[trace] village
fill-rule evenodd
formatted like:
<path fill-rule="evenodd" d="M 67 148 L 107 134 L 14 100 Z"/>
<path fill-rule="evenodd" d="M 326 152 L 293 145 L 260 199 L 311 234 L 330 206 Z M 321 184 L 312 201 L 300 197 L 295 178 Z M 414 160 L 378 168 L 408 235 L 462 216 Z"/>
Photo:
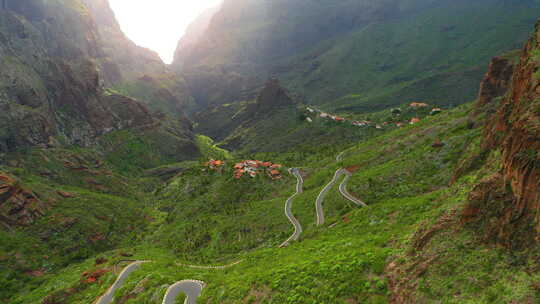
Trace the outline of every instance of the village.
<path fill-rule="evenodd" d="M 250 176 L 248 177 L 254 178 L 260 175 L 265 175 L 269 177 L 273 180 L 277 180 L 282 178 L 282 171 L 283 165 L 274 163 L 267 161 L 266 162 L 258 160 L 245 160 L 235 164 L 233 167 L 234 171 L 233 175 L 235 179 L 240 179 L 245 176 Z M 205 163 L 205 167 L 213 171 L 223 172 L 226 164 L 225 161 L 211 159 L 210 161 Z"/>
<path fill-rule="evenodd" d="M 380 130 L 391 126 L 402 127 L 406 125 L 413 125 L 419 123 L 422 119 L 419 117 L 414 117 L 409 120 L 408 119 L 404 121 L 399 119 L 403 112 L 400 108 L 395 108 L 390 110 L 392 115 L 392 121 L 386 121 L 382 123 L 377 123 L 367 120 L 349 120 L 343 117 L 325 112 L 311 107 L 306 108 L 307 113 L 306 121 L 311 124 L 315 118 L 319 118 L 340 123 L 349 123 L 354 126 L 359 127 L 373 127 Z M 430 106 L 429 104 L 421 102 L 413 102 L 408 105 L 409 110 L 419 110 L 427 113 Z M 441 113 L 443 109 L 438 107 L 434 107 L 430 110 L 429 115 L 436 115 Z"/>
<path fill-rule="evenodd" d="M 305 120 L 309 123 L 313 123 L 315 119 L 321 119 L 338 123 L 349 124 L 356 127 L 367 128 L 374 128 L 380 130 L 391 127 L 403 127 L 407 125 L 413 125 L 422 121 L 422 115 L 429 115 L 433 116 L 441 113 L 444 109 L 437 107 L 431 107 L 429 104 L 421 102 L 411 102 L 404 111 L 400 108 L 394 108 L 390 110 L 391 116 L 386 119 L 386 121 L 377 123 L 370 120 L 353 120 L 319 110 L 312 107 L 306 107 Z M 244 160 L 234 164 L 233 168 L 233 177 L 238 180 L 245 176 L 252 178 L 262 175 L 267 176 L 273 180 L 277 180 L 283 178 L 282 171 L 283 166 L 269 161 L 251 160 Z M 223 173 L 226 168 L 226 162 L 222 160 L 211 159 L 204 163 L 205 168 L 212 171 Z M 405 119 L 404 117 L 410 117 L 414 117 Z"/>

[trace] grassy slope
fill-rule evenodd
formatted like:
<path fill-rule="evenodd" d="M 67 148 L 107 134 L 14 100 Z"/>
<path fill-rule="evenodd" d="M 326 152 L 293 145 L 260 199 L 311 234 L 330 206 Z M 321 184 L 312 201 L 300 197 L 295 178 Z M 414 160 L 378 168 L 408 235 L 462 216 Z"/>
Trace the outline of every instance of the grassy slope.
<path fill-rule="evenodd" d="M 491 57 L 520 46 L 530 31 L 530 24 L 536 19 L 539 5 L 536 1 L 511 2 L 498 0 L 466 1 L 377 1 L 365 0 L 336 2 L 304 1 L 298 2 L 276 1 L 271 5 L 246 1 L 230 2 L 230 8 L 224 12 L 230 18 L 219 17 L 224 20 L 212 30 L 213 35 L 220 38 L 221 44 L 208 46 L 203 44 L 191 61 L 200 64 L 200 69 L 216 77 L 231 78 L 223 75 L 223 70 L 238 72 L 248 78 L 254 74 L 264 81 L 270 74 L 279 76 L 290 90 L 306 96 L 308 102 L 346 111 L 375 111 L 412 100 L 419 99 L 445 106 L 462 104 L 474 98 L 480 80 Z M 216 101 L 216 103 L 231 102 L 229 98 Z M 205 91 L 207 86 L 199 86 Z M 230 89 L 223 85 L 225 91 Z"/>
<path fill-rule="evenodd" d="M 137 285 L 146 287 L 125 303 L 157 303 L 164 293 L 166 285 L 181 279 L 201 279 L 208 283 L 201 302 L 246 303 L 257 301 L 265 303 L 342 303 L 348 302 L 387 303 L 387 281 L 384 267 L 392 260 L 406 264 L 416 230 L 437 221 L 440 216 L 460 208 L 472 186 L 486 172 L 471 172 L 451 187 L 446 186 L 462 153 L 473 154 L 479 142 L 480 129 L 467 129 L 468 106 L 432 118 L 417 126 L 404 128 L 359 144 L 349 149 L 341 165 L 361 167 L 350 182 L 349 189 L 368 202 L 371 207 L 358 210 L 340 197 L 334 188 L 324 203 L 328 224 L 315 228 L 314 200 L 319 191 L 330 179 L 338 165 L 334 161 L 335 155 L 321 154 L 302 163 L 291 164 L 306 167 L 305 192 L 294 201 L 293 210 L 303 225 L 305 232 L 300 241 L 285 249 L 276 246 L 293 231 L 282 213 L 284 199 L 293 192 L 294 182 L 292 177 L 276 184 L 263 179 L 235 181 L 225 175 L 191 172 L 178 178 L 161 192 L 164 197 L 156 207 L 154 227 L 159 227 L 149 238 L 150 243 L 130 249 L 137 258 L 154 260 L 135 273 L 119 294 L 129 294 Z M 520 300 L 527 297 L 535 299 L 534 291 L 525 287 L 533 280 L 509 259 L 505 252 L 488 249 L 476 241 L 470 231 L 460 229 L 457 233 L 457 242 L 450 244 L 447 236 L 436 240 L 448 252 L 431 273 L 421 278 L 421 298 L 429 303 L 437 299 L 449 303 L 488 303 L 500 288 L 506 290 L 505 299 Z M 191 262 L 195 264 L 217 265 L 243 258 L 244 262 L 227 270 L 197 270 L 176 266 L 175 262 Z M 110 274 L 96 286 L 81 293 L 69 303 L 82 303 L 104 291 L 114 278 Z M 71 285 L 78 276 L 67 271 L 48 281 L 44 290 Z M 45 292 L 41 290 L 27 295 L 20 295 L 21 303 L 41 295 Z M 69 268 L 77 273 L 90 267 L 91 261 Z M 435 140 L 441 140 L 447 145 L 440 150 L 430 147 Z M 458 270 L 454 270 L 456 261 L 460 262 Z M 463 279 L 472 277 L 473 284 Z M 519 288 L 510 289 L 517 281 Z M 455 296 L 455 290 L 460 290 L 459 298 Z M 239 189 L 251 189 L 240 194 Z M 327 226 L 337 223 L 332 229 Z"/>
<path fill-rule="evenodd" d="M 287 80 L 299 88 L 305 87 L 309 92 L 301 92 L 320 102 L 327 102 L 329 107 L 362 112 L 377 110 L 412 100 L 418 99 L 445 106 L 460 104 L 472 98 L 477 92 L 477 86 L 470 86 L 479 82 L 485 71 L 485 65 L 492 56 L 521 45 L 530 30 L 530 23 L 535 17 L 530 8 L 521 7 L 509 14 L 507 6 L 489 1 L 478 1 L 465 6 L 450 4 L 422 11 L 407 17 L 380 23 L 375 23 L 363 29 L 341 37 L 317 59 L 319 67 L 304 77 L 297 77 L 306 71 L 297 70 L 287 74 Z M 349 92 L 358 96 L 350 98 L 346 97 L 333 101 L 334 92 Z"/>
<path fill-rule="evenodd" d="M 266 114 L 254 117 L 246 116 L 246 110 L 243 103 L 236 103 L 220 106 L 202 116 L 196 131 L 206 134 L 218 139 L 220 146 L 233 149 L 238 154 L 250 155 L 254 153 L 260 153 L 261 157 L 282 158 L 290 161 L 292 157 L 299 159 L 305 158 L 312 154 L 324 154 L 330 151 L 336 152 L 344 146 L 382 133 L 381 131 L 373 128 L 360 128 L 347 124 L 336 123 L 326 119 L 320 119 L 311 114 L 314 123 L 308 123 L 305 119 L 305 105 L 293 106 L 270 111 Z M 376 114 L 377 117 L 371 115 L 377 122 L 389 119 L 388 111 L 383 111 Z M 366 114 L 358 117 L 352 116 L 347 118 L 366 118 Z M 422 116 L 427 114 L 422 112 Z"/>
<path fill-rule="evenodd" d="M 3 287 L 0 293 L 0 299 L 7 299 L 11 293 L 34 289 L 48 279 L 48 274 L 44 277 L 31 277 L 23 272 L 35 270 L 53 273 L 77 261 L 82 261 L 99 253 L 117 247 L 125 247 L 140 241 L 139 234 L 147 223 L 144 210 L 147 197 L 145 193 L 156 182 L 151 179 L 141 180 L 113 173 L 107 164 L 97 165 L 101 157 L 93 151 L 55 149 L 57 150 L 35 150 L 14 156 L 8 161 L 13 167 L 2 168 L 21 180 L 23 187 L 36 193 L 49 207 L 44 216 L 28 227 L 14 229 L 9 232 L 2 230 L 0 234 L 1 239 L 0 246 L 1 265 L 3 269 L 0 283 Z M 83 171 L 71 169 L 64 166 L 65 161 L 86 166 L 90 170 Z M 72 198 L 64 198 L 56 193 L 59 189 L 68 192 L 76 196 Z"/>
<path fill-rule="evenodd" d="M 152 221 L 150 206 L 153 198 L 152 192 L 161 182 L 156 176 L 142 176 L 143 169 L 162 165 L 188 158 L 196 154 L 185 154 L 190 148 L 189 141 L 184 148 L 181 136 L 159 130 L 149 130 L 142 132 L 130 130 L 108 133 L 94 149 L 73 148 L 67 149 L 39 149 L 23 150 L 6 156 L 6 166 L 1 166 L 1 170 L 19 179 L 25 189 L 33 191 L 47 206 L 44 216 L 28 227 L 21 227 L 8 231 L 0 230 L 0 266 L 3 270 L 0 279 L 0 300 L 10 298 L 11 294 L 33 289 L 57 274 L 62 268 L 85 260 L 99 253 L 113 249 L 133 246 L 141 241 L 142 233 Z M 25 272 L 41 270 L 47 275 L 43 277 L 32 277 Z M 64 198 L 56 191 L 64 191 L 74 194 L 74 198 Z M 39 298 L 49 294 L 53 289 L 40 289 Z M 200 141 L 201 148 L 211 152 L 213 147 L 203 147 Z"/>
<path fill-rule="evenodd" d="M 326 151 L 301 161 L 286 154 L 281 160 L 291 166 L 302 166 L 306 175 L 305 192 L 294 201 L 293 210 L 306 230 L 300 241 L 284 249 L 276 248 L 293 230 L 283 214 L 283 202 L 295 190 L 293 177 L 277 182 L 262 178 L 237 181 L 232 179 L 229 171 L 223 174 L 202 172 L 197 165 L 158 192 L 160 199 L 150 213 L 154 220 L 147 230 L 147 241 L 126 249 L 136 258 L 153 260 L 129 277 L 127 285 L 118 292 L 119 298 L 131 294 L 124 303 L 159 303 L 168 284 L 183 279 L 198 279 L 208 282 L 200 302 L 228 303 L 386 303 L 388 299 L 388 264 L 406 265 L 414 262 L 417 235 L 447 215 L 460 209 L 473 185 L 486 174 L 497 169 L 496 157 L 490 158 L 493 164 L 489 169 L 468 172 L 455 184 L 448 186 L 455 168 L 462 158 L 478 152 L 481 128 L 468 129 L 468 105 L 428 119 L 417 125 L 393 131 L 350 147 L 341 164 L 336 163 L 334 151 Z M 419 286 L 417 296 L 422 303 L 506 303 L 511 301 L 538 300 L 538 294 L 528 286 L 538 278 L 525 272 L 523 264 L 516 263 L 516 258 L 501 250 L 486 247 L 477 241 L 471 230 L 459 229 L 459 225 L 434 237 L 429 251 L 440 257 L 423 276 L 411 277 Z M 328 223 L 321 227 L 315 227 L 314 201 L 318 193 L 331 178 L 335 170 L 342 166 L 359 166 L 349 185 L 348 189 L 369 203 L 369 208 L 357 209 L 340 197 L 334 188 L 324 203 Z M 51 291 L 72 286 L 78 279 L 82 270 L 92 269 L 92 259 L 73 266 L 48 280 L 41 288 L 27 294 L 20 294 L 16 303 L 30 303 Z M 73 297 L 70 303 L 85 303 L 101 294 L 115 278 L 110 274 Z M 177 266 L 176 262 L 209 265 L 225 264 L 243 258 L 243 263 L 226 270 L 200 270 Z M 118 250 L 99 255 L 110 258 L 110 264 L 119 259 Z M 439 149 L 430 146 L 439 139 L 446 145 Z M 537 262 L 527 261 L 528 267 Z M 412 274 L 404 273 L 402 277 L 406 278 Z"/>

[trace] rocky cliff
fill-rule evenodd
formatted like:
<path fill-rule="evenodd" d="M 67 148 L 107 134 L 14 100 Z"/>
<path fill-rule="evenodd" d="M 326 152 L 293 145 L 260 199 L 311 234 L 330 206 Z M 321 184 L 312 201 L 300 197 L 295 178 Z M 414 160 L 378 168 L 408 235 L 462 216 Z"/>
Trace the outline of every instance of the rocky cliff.
<path fill-rule="evenodd" d="M 187 33 L 186 37 L 196 37 L 198 41 L 180 45 L 173 66 L 184 74 L 199 106 L 226 103 L 237 100 L 246 100 L 243 95 L 262 85 L 271 75 L 277 75 L 290 90 L 308 97 L 310 103 L 326 103 L 330 107 L 353 111 L 373 111 L 414 100 L 427 100 L 431 103 L 446 106 L 460 104 L 474 99 L 477 89 L 476 85 L 482 78 L 485 66 L 491 57 L 519 46 L 525 38 L 540 6 L 535 0 L 521 1 L 487 0 L 479 1 L 375 1 L 371 0 L 330 2 L 310 0 L 292 1 L 264 1 L 226 0 L 211 20 L 204 34 L 199 34 L 200 28 Z M 204 16 L 198 23 L 208 23 L 208 16 Z"/>
<path fill-rule="evenodd" d="M 487 72 L 481 83 L 477 102 L 475 104 L 475 116 L 488 111 L 491 112 L 492 109 L 486 109 L 486 107 L 495 108 L 499 107 L 497 102 L 505 95 L 510 85 L 513 71 L 519 57 L 518 51 L 514 51 L 504 56 L 494 57 L 491 61 Z"/>
<path fill-rule="evenodd" d="M 100 136 L 116 130 L 131 129 L 160 128 L 159 118 L 151 113 L 147 106 L 135 99 L 104 89 L 110 83 L 133 77 L 131 72 L 121 72 L 116 79 L 106 66 L 113 62 L 116 70 L 121 71 L 131 64 L 117 64 L 120 60 L 107 59 L 107 46 L 102 42 L 114 40 L 110 37 L 103 37 L 96 20 L 103 22 L 104 17 L 97 15 L 81 1 L 53 1 L 23 0 L 19 1 L 8 1 L 7 9 L 0 10 L 0 114 L 0 153 L 12 152 L 21 148 L 35 146 L 48 147 L 70 145 L 89 146 L 95 144 Z M 164 64 L 145 51 L 134 52 L 128 58 L 143 64 L 149 60 L 155 63 L 150 69 L 159 70 Z M 186 129 L 178 131 L 183 137 L 181 145 L 194 145 L 186 122 Z M 173 94 L 161 92 L 169 101 L 176 102 Z M 94 5 L 108 5 L 106 1 L 95 1 Z M 126 44 L 124 36 L 115 40 Z M 138 49 L 131 43 L 128 49 Z M 151 98 L 145 103 L 152 104 Z M 143 78 L 144 82 L 149 82 L 148 78 Z"/>
<path fill-rule="evenodd" d="M 503 60 L 495 60 L 491 67 L 498 66 L 498 73 L 492 73 L 493 78 L 484 82 L 483 87 L 485 94 L 481 94 L 479 102 L 480 106 L 494 97 L 503 96 L 497 112 L 489 121 L 485 131 L 484 149 L 497 150 L 501 152 L 501 171 L 487 178 L 471 193 L 469 206 L 464 211 L 463 220 L 467 223 L 477 224 L 487 239 L 504 245 L 509 248 L 522 248 L 533 242 L 540 242 L 540 154 L 540 96 L 540 77 L 537 72 L 540 68 L 540 20 L 536 26 L 536 30 L 524 48 L 518 63 L 512 68 Z M 507 86 L 508 73 L 513 70 L 511 81 Z M 508 87 L 506 93 L 502 95 L 498 88 Z"/>
<path fill-rule="evenodd" d="M 220 141 L 222 140 L 227 149 L 234 150 L 269 151 L 286 134 L 284 130 L 299 123 L 298 119 L 297 102 L 289 91 L 285 89 L 277 78 L 271 78 L 265 84 L 255 99 L 248 101 L 222 105 L 201 112 L 195 117 L 198 122 L 196 130 L 198 133 L 207 134 Z"/>
<path fill-rule="evenodd" d="M 290 92 L 282 86 L 278 78 L 272 78 L 267 81 L 264 87 L 259 94 L 257 98 L 255 103 L 251 104 L 251 107 L 248 107 L 248 116 L 259 116 L 264 115 L 268 112 L 273 111 L 281 107 L 293 106 L 295 102 L 292 98 Z"/>
<path fill-rule="evenodd" d="M 220 6 L 208 9 L 199 16 L 188 27 L 185 34 L 178 43 L 177 49 L 174 55 L 177 69 L 181 69 L 185 64 L 184 60 L 194 55 L 197 50 L 197 46 L 199 42 L 204 36 L 211 23 L 213 16 L 220 10 Z"/>
<path fill-rule="evenodd" d="M 124 94 L 137 98 L 146 103 L 149 107 L 169 114 L 176 118 L 185 119 L 184 112 L 193 106 L 193 99 L 182 77 L 174 73 L 168 68 L 154 51 L 138 46 L 129 39 L 123 33 L 109 4 L 109 0 L 82 0 L 88 8 L 93 18 L 99 35 L 99 42 L 101 51 L 98 61 L 106 87 L 111 87 Z"/>

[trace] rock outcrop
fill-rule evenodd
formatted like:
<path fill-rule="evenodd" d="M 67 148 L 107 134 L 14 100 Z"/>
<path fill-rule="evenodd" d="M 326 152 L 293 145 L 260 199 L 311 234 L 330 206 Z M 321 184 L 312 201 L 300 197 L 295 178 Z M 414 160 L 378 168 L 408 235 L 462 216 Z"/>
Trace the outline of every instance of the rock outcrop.
<path fill-rule="evenodd" d="M 514 66 L 518 63 L 514 61 L 515 54 L 509 54 L 508 56 L 502 57 L 496 57 L 492 59 L 487 73 L 481 83 L 478 99 L 475 105 L 475 116 L 486 111 L 485 106 L 494 103 L 496 99 L 502 97 L 508 90 L 512 77 Z"/>
<path fill-rule="evenodd" d="M 0 163 L 3 154 L 27 147 L 46 147 L 76 145 L 86 147 L 96 144 L 99 137 L 117 130 L 129 129 L 142 130 L 150 128 L 159 129 L 166 116 L 153 114 L 150 108 L 161 110 L 181 122 L 168 124 L 167 129 L 159 132 L 173 133 L 180 146 L 192 145 L 185 151 L 196 151 L 190 122 L 183 116 L 184 97 L 180 96 L 186 92 L 181 80 L 168 70 L 156 54 L 136 46 L 123 35 L 106 0 L 85 1 L 90 7 L 80 0 L 66 2 L 58 0 L 44 1 L 32 0 L 10 1 L 8 10 L 0 10 L 0 98 Z M 136 90 L 105 90 L 111 86 L 127 86 L 129 82 L 141 94 L 131 94 Z M 147 97 L 144 102 L 123 95 Z M 195 156 L 184 154 L 183 159 Z M 173 131 L 171 126 L 182 129 Z"/>
<path fill-rule="evenodd" d="M 497 112 L 488 124 L 485 131 L 484 149 L 493 150 L 499 149 L 502 154 L 502 171 L 486 179 L 471 193 L 469 206 L 464 210 L 463 221 L 476 223 L 488 240 L 502 244 L 511 249 L 522 248 L 533 242 L 540 242 L 540 86 L 540 76 L 537 72 L 540 68 L 540 20 L 536 26 L 536 30 L 523 50 L 519 62 L 514 69 L 510 84 Z M 499 74 L 499 80 L 493 80 L 492 83 L 505 83 L 507 71 Z M 487 95 L 479 102 L 485 102 L 491 98 Z M 497 96 L 498 90 L 494 90 Z"/>
<path fill-rule="evenodd" d="M 44 213 L 47 208 L 46 204 L 39 199 L 33 192 L 20 186 L 19 182 L 11 176 L 5 173 L 0 171 L 0 224 L 5 228 L 10 228 L 18 226 L 26 226 L 32 224 L 35 220 L 44 215 Z"/>
<path fill-rule="evenodd" d="M 290 95 L 289 91 L 282 86 L 278 78 L 272 78 L 267 81 L 264 87 L 259 94 L 257 98 L 255 103 L 251 104 L 248 108 L 248 115 L 252 116 L 255 115 L 263 115 L 269 111 L 275 110 L 281 107 L 291 106 L 295 105 L 295 103 Z"/>
<path fill-rule="evenodd" d="M 174 118 L 183 119 L 184 112 L 193 106 L 193 100 L 184 79 L 170 70 L 155 52 L 137 45 L 129 39 L 123 33 L 109 4 L 109 0 L 82 0 L 92 15 L 98 35 L 100 51 L 97 61 L 102 73 L 104 84 L 130 96 L 137 98 L 144 102 L 152 109 L 159 110 L 170 115 Z"/>

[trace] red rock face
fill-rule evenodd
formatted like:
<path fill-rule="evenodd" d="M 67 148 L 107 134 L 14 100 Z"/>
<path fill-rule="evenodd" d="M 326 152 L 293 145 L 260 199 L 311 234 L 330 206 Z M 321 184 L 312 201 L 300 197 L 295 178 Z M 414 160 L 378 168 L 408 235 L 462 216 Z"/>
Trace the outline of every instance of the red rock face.
<path fill-rule="evenodd" d="M 494 99 L 503 95 L 507 92 L 510 83 L 511 81 L 514 67 L 509 58 L 494 57 L 491 62 L 488 70 L 482 82 L 481 82 L 478 100 L 475 106 L 475 114 L 478 114 L 482 107 L 494 101 Z"/>
<path fill-rule="evenodd" d="M 34 193 L 21 187 L 15 179 L 0 171 L 0 222 L 4 227 L 23 226 L 31 224 L 39 217 L 43 216 L 46 206 L 43 202 L 38 199 Z"/>
<path fill-rule="evenodd" d="M 474 213 L 479 213 L 478 218 L 483 219 L 486 235 L 494 238 L 499 243 L 511 248 L 522 247 L 531 242 L 540 241 L 540 85 L 540 74 L 536 71 L 540 70 L 540 21 L 536 27 L 536 32 L 526 45 L 520 59 L 519 63 L 514 69 L 510 89 L 503 99 L 498 111 L 487 125 L 484 144 L 487 149 L 500 149 L 502 153 L 502 172 L 477 187 L 470 197 L 471 205 L 466 209 L 468 222 Z M 505 79 L 498 80 L 494 79 L 485 84 L 484 91 L 479 102 L 489 102 L 490 98 L 489 92 L 496 92 L 504 86 Z M 503 66 L 498 75 L 504 78 L 508 69 L 500 62 L 493 65 Z"/>
<path fill-rule="evenodd" d="M 530 220 L 535 227 L 535 233 L 534 238 L 539 242 L 540 224 L 540 92 L 539 75 L 535 75 L 540 66 L 540 58 L 539 54 L 540 22 L 536 26 L 535 34 L 528 44 L 513 77 L 511 95 L 505 99 L 497 116 L 497 125 L 496 130 L 500 130 L 505 135 L 501 142 L 503 154 L 503 174 L 506 181 L 510 183 L 513 192 L 516 198 L 514 207 L 505 224 L 521 219 L 525 221 Z"/>

